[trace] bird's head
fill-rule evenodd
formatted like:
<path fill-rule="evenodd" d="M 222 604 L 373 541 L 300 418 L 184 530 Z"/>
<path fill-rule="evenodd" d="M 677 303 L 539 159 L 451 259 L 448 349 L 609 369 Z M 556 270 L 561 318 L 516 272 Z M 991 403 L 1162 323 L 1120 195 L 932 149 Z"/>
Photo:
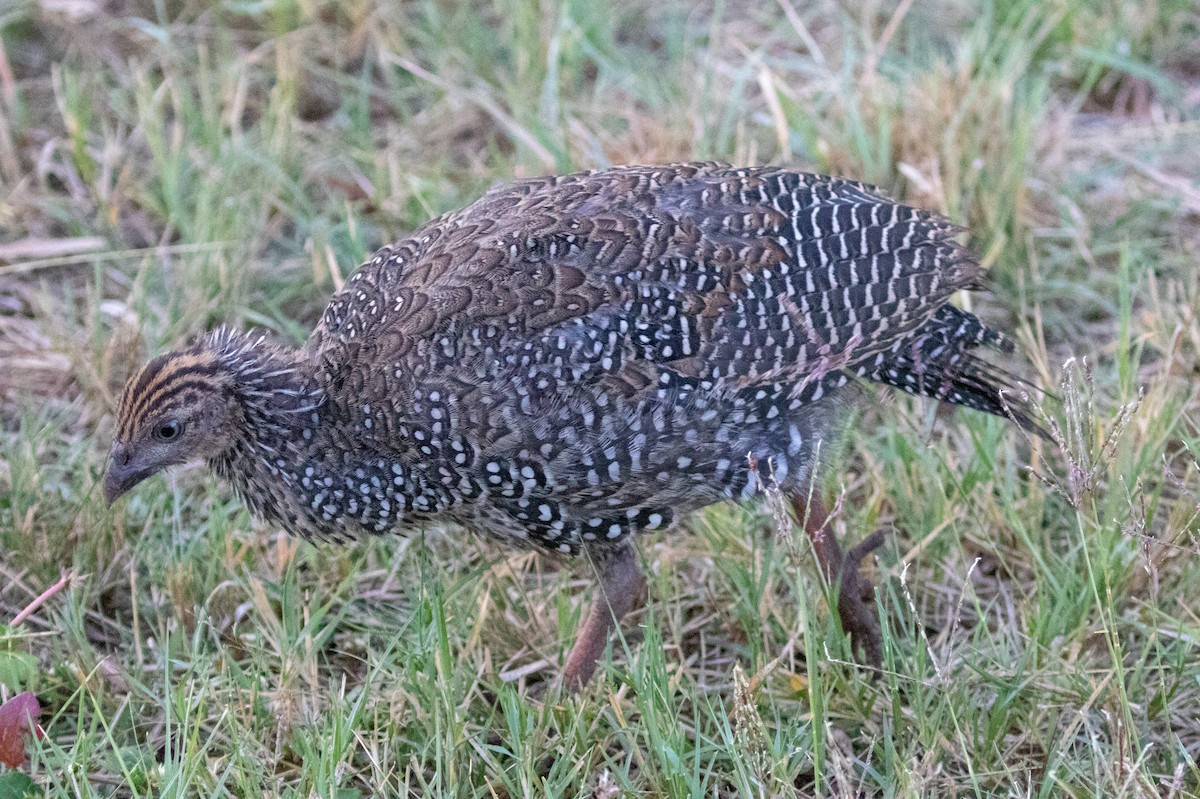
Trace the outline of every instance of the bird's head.
<path fill-rule="evenodd" d="M 109 504 L 147 478 L 171 466 L 194 460 L 218 457 L 236 444 L 241 412 L 240 403 L 234 391 L 234 380 L 217 353 L 203 347 L 161 355 L 148 363 L 127 383 L 118 411 L 116 429 L 110 452 L 103 488 L 104 497 Z"/>

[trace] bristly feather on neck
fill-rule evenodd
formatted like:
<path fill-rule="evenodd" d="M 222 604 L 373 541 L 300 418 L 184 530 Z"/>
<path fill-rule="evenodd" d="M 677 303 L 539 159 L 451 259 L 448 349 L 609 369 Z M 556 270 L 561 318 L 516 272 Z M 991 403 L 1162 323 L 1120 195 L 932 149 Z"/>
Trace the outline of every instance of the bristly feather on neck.
<path fill-rule="evenodd" d="M 299 413 L 313 410 L 323 402 L 323 391 L 314 375 L 312 366 L 304 357 L 301 350 L 286 347 L 270 339 L 264 334 L 244 333 L 221 327 L 205 336 L 200 343 L 201 347 L 213 353 L 225 367 L 238 392 L 252 404 L 269 401 L 277 412 Z"/>

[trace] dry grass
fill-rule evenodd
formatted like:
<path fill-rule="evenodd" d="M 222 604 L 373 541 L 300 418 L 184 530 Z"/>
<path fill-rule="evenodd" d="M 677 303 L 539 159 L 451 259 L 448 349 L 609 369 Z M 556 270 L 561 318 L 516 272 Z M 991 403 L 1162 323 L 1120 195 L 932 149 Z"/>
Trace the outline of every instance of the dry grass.
<path fill-rule="evenodd" d="M 1200 794 L 1200 499 L 1200 268 L 1200 13 L 1188 2 L 969 2 L 669 4 L 535 0 L 382 3 L 21 0 L 0 9 L 0 618 L 8 621 L 69 568 L 76 577 L 18 625 L 0 627 L 0 699 L 27 688 L 40 696 L 47 732 L 27 769 L 45 796 L 1191 796 Z M 714 509 L 642 547 L 651 587 L 600 679 L 580 698 L 544 692 L 578 621 L 587 575 L 534 555 L 513 556 L 455 531 L 427 530 L 341 549 L 299 544 L 250 517 L 200 469 L 152 481 L 115 509 L 105 509 L 97 491 L 119 386 L 141 358 L 221 322 L 260 326 L 301 341 L 333 289 L 370 250 L 511 176 L 618 163 L 713 158 L 784 162 L 864 178 L 966 224 L 996 283 L 974 308 L 1017 333 L 1043 386 L 1057 445 L 1029 441 L 1002 422 L 893 399 L 865 413 L 858 434 L 830 468 L 827 490 L 841 499 L 837 529 L 852 540 L 880 527 L 892 532 L 878 563 L 887 673 L 872 683 L 852 664 L 804 546 L 771 507 Z"/>

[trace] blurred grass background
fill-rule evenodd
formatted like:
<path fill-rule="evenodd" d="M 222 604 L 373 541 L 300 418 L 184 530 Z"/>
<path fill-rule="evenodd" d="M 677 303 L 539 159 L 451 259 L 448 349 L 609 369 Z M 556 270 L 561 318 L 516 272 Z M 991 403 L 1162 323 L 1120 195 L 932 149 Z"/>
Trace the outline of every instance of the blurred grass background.
<path fill-rule="evenodd" d="M 592 0 L 211 0 L 6 0 L 0 13 L 0 624 L 70 569 L 71 582 L 19 625 L 0 626 L 0 701 L 23 689 L 38 692 L 47 732 L 25 769 L 46 796 L 194 797 L 551 796 L 1175 797 L 1200 794 L 1200 572 L 1197 389 L 1200 365 L 1200 10 L 1193 0 L 596 2 Z M 976 312 L 1014 332 L 1035 366 L 1025 375 L 1054 393 L 1045 405 L 1060 446 L 1034 444 L 1001 421 L 893 397 L 868 411 L 828 482 L 849 541 L 882 527 L 891 533 L 878 564 L 888 673 L 873 684 L 852 663 L 802 539 L 778 528 L 770 506 L 712 508 L 672 535 L 644 538 L 650 593 L 597 681 L 578 698 L 547 691 L 588 596 L 584 571 L 435 528 L 343 548 L 302 544 L 256 522 L 200 468 L 152 480 L 110 511 L 98 491 L 119 388 L 142 359 L 221 323 L 260 327 L 302 342 L 331 292 L 376 247 L 514 177 L 616 164 L 712 158 L 743 164 L 772 162 L 857 177 L 962 223 L 993 274 L 994 292 L 970 298 Z"/>

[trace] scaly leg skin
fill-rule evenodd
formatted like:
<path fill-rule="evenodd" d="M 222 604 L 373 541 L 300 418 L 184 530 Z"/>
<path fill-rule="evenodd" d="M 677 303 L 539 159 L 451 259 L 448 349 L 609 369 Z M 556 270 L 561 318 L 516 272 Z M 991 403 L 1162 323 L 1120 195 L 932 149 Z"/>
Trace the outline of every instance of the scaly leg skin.
<path fill-rule="evenodd" d="M 811 541 L 821 569 L 830 583 L 838 589 L 837 609 L 844 630 L 851 638 L 853 644 L 861 648 L 866 664 L 877 671 L 882 664 L 882 642 L 875 604 L 873 586 L 859 571 L 861 561 L 884 543 L 883 531 L 875 532 L 844 554 L 835 537 L 827 510 L 822 502 L 814 497 L 794 496 L 792 500 L 795 517 L 803 526 Z"/>
<path fill-rule="evenodd" d="M 589 558 L 598 573 L 599 583 L 595 599 L 569 656 L 562 675 L 563 685 L 574 691 L 582 689 L 593 675 L 598 660 L 603 654 L 611 632 L 631 609 L 642 588 L 644 581 L 632 543 L 628 540 L 614 548 L 594 548 L 588 551 Z"/>

